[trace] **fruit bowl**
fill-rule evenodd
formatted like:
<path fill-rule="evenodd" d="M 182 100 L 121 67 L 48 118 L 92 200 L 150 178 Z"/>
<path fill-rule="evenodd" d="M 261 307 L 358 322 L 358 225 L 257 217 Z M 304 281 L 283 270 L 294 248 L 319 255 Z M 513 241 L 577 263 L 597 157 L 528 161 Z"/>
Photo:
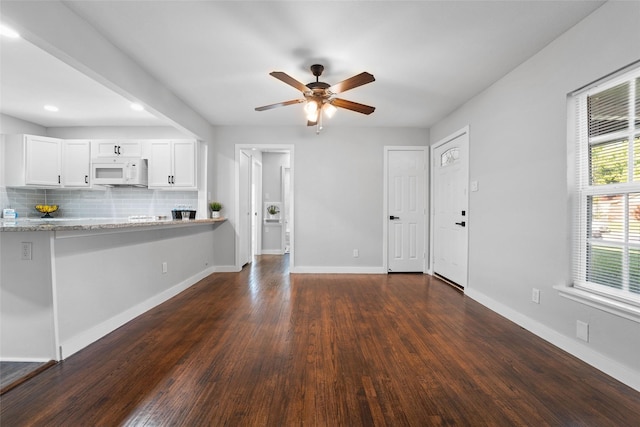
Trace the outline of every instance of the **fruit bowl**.
<path fill-rule="evenodd" d="M 50 214 L 51 213 L 57 211 L 59 206 L 57 205 L 37 205 L 36 204 L 35 209 L 41 213 L 42 213 L 46 214 L 41 217 L 43 218 L 52 218 Z"/>

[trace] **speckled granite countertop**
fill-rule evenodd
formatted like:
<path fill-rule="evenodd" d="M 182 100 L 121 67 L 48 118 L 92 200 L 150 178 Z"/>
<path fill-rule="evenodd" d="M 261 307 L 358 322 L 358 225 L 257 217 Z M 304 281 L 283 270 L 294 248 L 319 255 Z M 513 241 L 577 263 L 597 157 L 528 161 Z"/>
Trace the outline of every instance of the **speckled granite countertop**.
<path fill-rule="evenodd" d="M 156 226 L 169 226 L 173 227 L 220 223 L 226 220 L 225 218 L 205 219 L 198 219 L 185 221 L 181 220 L 172 220 L 158 219 L 154 217 L 146 218 L 55 218 L 47 219 L 29 218 L 25 219 L 19 218 L 15 220 L 0 220 L 0 232 L 51 231 L 97 230 L 136 228 Z"/>

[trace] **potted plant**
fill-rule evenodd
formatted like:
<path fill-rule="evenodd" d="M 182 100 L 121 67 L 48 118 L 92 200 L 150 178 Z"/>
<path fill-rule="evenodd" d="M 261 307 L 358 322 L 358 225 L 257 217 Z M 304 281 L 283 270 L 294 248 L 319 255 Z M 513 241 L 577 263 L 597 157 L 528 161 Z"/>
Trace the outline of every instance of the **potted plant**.
<path fill-rule="evenodd" d="M 209 206 L 212 212 L 211 217 L 214 218 L 219 218 L 220 216 L 220 211 L 222 208 L 222 204 L 218 202 L 214 201 L 215 202 L 210 202 Z"/>
<path fill-rule="evenodd" d="M 280 211 L 279 207 L 276 205 L 269 205 L 267 208 L 267 210 L 268 214 L 272 217 L 276 216 Z"/>

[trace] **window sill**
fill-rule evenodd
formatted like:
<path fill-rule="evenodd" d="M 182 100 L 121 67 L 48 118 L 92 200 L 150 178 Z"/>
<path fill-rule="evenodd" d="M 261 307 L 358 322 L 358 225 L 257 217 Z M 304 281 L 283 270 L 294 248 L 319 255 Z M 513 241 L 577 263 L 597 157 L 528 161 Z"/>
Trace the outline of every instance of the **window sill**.
<path fill-rule="evenodd" d="M 640 307 L 632 304 L 620 301 L 570 286 L 559 285 L 553 287 L 559 292 L 561 296 L 615 315 L 621 317 L 640 323 Z"/>

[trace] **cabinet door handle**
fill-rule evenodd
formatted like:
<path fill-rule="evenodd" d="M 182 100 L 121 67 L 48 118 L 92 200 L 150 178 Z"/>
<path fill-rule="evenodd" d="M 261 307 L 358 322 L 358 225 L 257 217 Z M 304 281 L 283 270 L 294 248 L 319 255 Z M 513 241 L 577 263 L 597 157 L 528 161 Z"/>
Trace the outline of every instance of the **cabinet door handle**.
<path fill-rule="evenodd" d="M 58 184 L 62 183 L 61 182 L 61 177 L 62 176 L 58 175 Z"/>
<path fill-rule="evenodd" d="M 117 154 L 120 155 L 121 154 L 120 150 L 121 146 L 117 146 Z"/>
<path fill-rule="evenodd" d="M 85 180 L 85 184 L 88 184 L 88 175 L 85 175 L 84 182 Z"/>
<path fill-rule="evenodd" d="M 168 179 L 168 184 L 171 184 L 171 177 L 169 174 Z"/>
<path fill-rule="evenodd" d="M 116 154 L 118 154 L 118 146 L 116 145 L 114 145 L 114 154 L 118 155 Z"/>
<path fill-rule="evenodd" d="M 171 184 L 175 184 L 175 176 L 171 176 Z"/>

